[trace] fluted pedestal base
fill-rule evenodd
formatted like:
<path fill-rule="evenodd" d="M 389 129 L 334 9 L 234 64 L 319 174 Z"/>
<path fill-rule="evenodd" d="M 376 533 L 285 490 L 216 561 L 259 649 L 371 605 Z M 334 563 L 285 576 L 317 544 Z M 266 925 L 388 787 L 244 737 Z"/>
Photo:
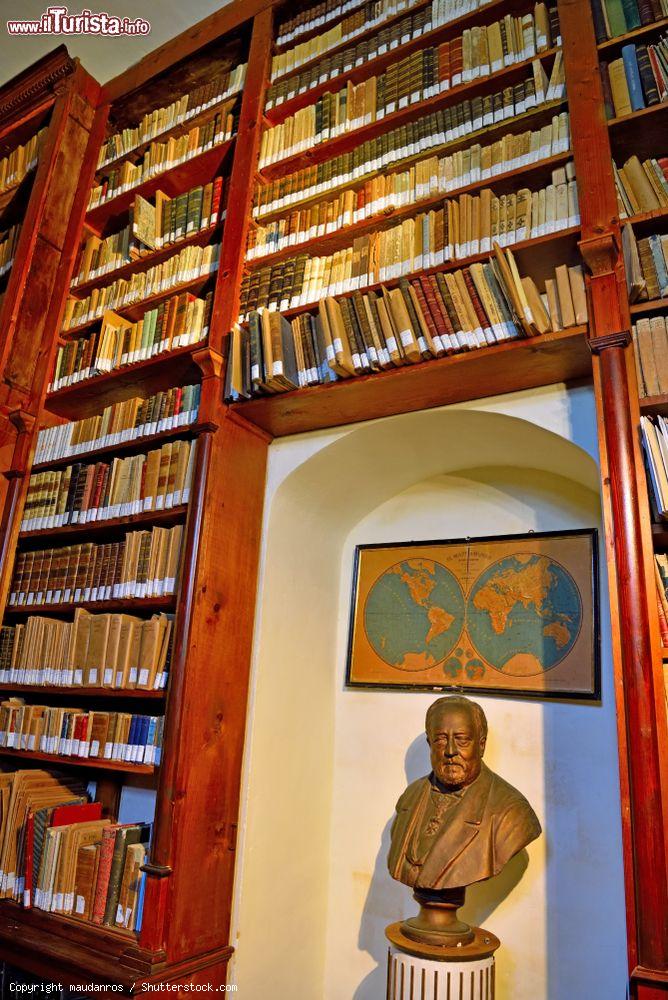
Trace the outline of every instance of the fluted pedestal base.
<path fill-rule="evenodd" d="M 501 943 L 494 935 L 480 928 L 472 928 L 473 940 L 466 944 L 443 946 L 418 943 L 405 936 L 400 922 L 386 928 L 386 935 L 389 940 L 386 1000 L 494 1000 L 494 953 Z"/>

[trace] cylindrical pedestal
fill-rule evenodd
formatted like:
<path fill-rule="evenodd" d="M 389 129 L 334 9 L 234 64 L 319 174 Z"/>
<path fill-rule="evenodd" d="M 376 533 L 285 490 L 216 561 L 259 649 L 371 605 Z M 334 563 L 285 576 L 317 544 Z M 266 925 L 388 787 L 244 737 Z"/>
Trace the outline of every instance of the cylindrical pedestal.
<path fill-rule="evenodd" d="M 474 939 L 470 944 L 441 947 L 413 942 L 404 935 L 399 922 L 385 929 L 389 940 L 386 1000 L 494 1000 L 494 951 L 499 947 L 500 941 L 488 931 L 473 927 Z"/>

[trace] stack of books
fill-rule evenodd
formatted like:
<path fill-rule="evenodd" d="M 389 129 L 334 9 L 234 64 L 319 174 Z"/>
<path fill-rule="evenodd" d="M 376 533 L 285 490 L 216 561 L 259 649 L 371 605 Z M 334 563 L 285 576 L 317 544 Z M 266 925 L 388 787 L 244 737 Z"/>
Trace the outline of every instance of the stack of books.
<path fill-rule="evenodd" d="M 352 246 L 323 257 L 296 256 L 283 263 L 257 269 L 245 277 L 241 291 L 241 318 L 257 307 L 267 306 L 284 310 L 305 306 L 325 297 L 396 279 L 407 274 L 491 251 L 493 241 L 505 246 L 579 225 L 577 190 L 572 163 L 552 171 L 552 184 L 538 191 L 523 189 L 498 197 L 489 189 L 445 201 L 442 208 L 407 219 L 395 226 L 355 239 Z"/>
<path fill-rule="evenodd" d="M 36 615 L 29 617 L 25 624 L 0 626 L 0 683 L 75 688 L 85 686 L 117 689 L 162 690 L 167 686 L 173 622 L 173 616 L 160 613 L 145 619 L 126 614 L 92 614 L 82 608 L 76 608 L 72 622 Z"/>
<path fill-rule="evenodd" d="M 150 530 L 129 532 L 122 541 L 105 544 L 86 543 L 58 548 L 21 552 L 17 556 L 10 590 L 9 605 L 18 607 L 87 602 L 164 597 L 175 594 L 183 532 L 183 525 L 177 525 L 172 528 L 154 527 Z"/>
<path fill-rule="evenodd" d="M 53 392 L 129 365 L 150 359 L 167 352 L 201 343 L 208 335 L 213 299 L 212 291 L 202 299 L 187 291 L 166 300 L 156 307 L 145 312 L 141 319 L 133 322 L 110 310 L 105 313 L 99 330 L 88 336 L 70 340 L 58 349 L 53 378 L 49 385 L 49 391 Z"/>
<path fill-rule="evenodd" d="M 178 136 L 171 135 L 166 142 L 153 142 L 146 150 L 142 158 L 135 164 L 130 159 L 122 161 L 120 166 L 109 171 L 100 184 L 92 188 L 88 206 L 89 210 L 97 207 L 192 158 L 231 139 L 236 134 L 238 115 L 230 113 L 225 115 L 215 114 L 207 123 L 192 128 L 188 133 Z"/>
<path fill-rule="evenodd" d="M 24 699 L 14 697 L 0 703 L 0 748 L 82 758 L 93 758 L 159 766 L 164 724 L 163 717 L 45 706 L 25 703 Z"/>
<path fill-rule="evenodd" d="M 668 97 L 668 35 L 654 44 L 631 43 L 622 47 L 622 57 L 609 63 L 601 62 L 600 66 L 608 118 L 621 117 L 665 101 Z"/>
<path fill-rule="evenodd" d="M 668 296 L 668 234 L 654 234 L 645 238 L 637 239 L 631 225 L 626 223 L 622 231 L 622 241 L 628 290 L 630 302 L 659 299 Z"/>
<path fill-rule="evenodd" d="M 35 769 L 2 773 L 0 777 L 1 800 L 7 804 L 0 817 L 0 897 L 52 913 L 61 914 L 102 925 L 135 932 L 141 928 L 145 875 L 140 869 L 147 857 L 151 828 L 149 824 L 118 824 L 102 818 L 102 804 L 90 801 L 85 784 L 55 772 Z"/>
<path fill-rule="evenodd" d="M 591 0 L 597 42 L 600 43 L 627 33 L 660 20 L 668 15 L 668 0 Z"/>
<path fill-rule="evenodd" d="M 641 416 L 641 436 L 649 474 L 650 492 L 650 500 L 656 521 L 668 516 L 668 421 L 662 416 L 651 417 Z"/>
<path fill-rule="evenodd" d="M 309 386 L 488 346 L 521 336 L 533 336 L 587 322 L 587 312 L 582 267 L 558 266 L 554 278 L 547 279 L 545 292 L 541 294 L 531 278 L 520 276 L 513 254 L 497 245 L 490 262 L 474 264 L 465 269 L 400 280 L 397 288 L 322 299 L 317 314 L 302 313 L 289 322 L 279 312 L 262 309 L 250 313 L 248 329 L 237 326 L 232 334 L 225 393 L 229 401 Z"/>
<path fill-rule="evenodd" d="M 539 52 L 547 50 L 551 42 L 549 18 L 544 4 L 537 4 L 535 13 L 517 17 L 508 14 L 502 21 L 466 30 L 463 35 L 435 47 L 419 50 L 389 66 L 383 74 L 372 76 L 356 85 L 349 81 L 345 89 L 326 93 L 314 103 L 298 111 L 281 123 L 263 132 L 259 164 L 261 168 L 309 149 L 316 145 L 379 120 L 411 104 L 428 100 L 445 91 L 500 70 L 505 66 L 530 60 Z"/>
<path fill-rule="evenodd" d="M 228 99 L 242 90 L 245 78 L 246 64 L 242 64 L 227 72 L 216 76 L 206 84 L 184 95 L 167 106 L 154 109 L 143 117 L 138 126 L 125 128 L 120 132 L 112 134 L 101 147 L 98 166 L 98 171 L 111 162 L 127 154 L 165 132 L 182 125 L 193 117 L 204 113 L 210 108 Z"/>
<path fill-rule="evenodd" d="M 639 319 L 633 326 L 632 334 L 635 348 L 639 395 L 643 397 L 648 396 L 668 395 L 668 324 L 665 316 L 655 316 Z"/>
<path fill-rule="evenodd" d="M 0 158 L 0 194 L 10 190 L 18 185 L 23 179 L 37 164 L 41 147 L 47 133 L 47 128 L 43 128 L 34 135 L 24 144 L 17 145 L 9 155 Z"/>
<path fill-rule="evenodd" d="M 153 511 L 166 510 L 188 503 L 194 464 L 195 443 L 185 440 L 166 442 L 162 447 L 143 454 L 90 464 L 78 463 L 66 468 L 31 474 L 21 525 L 23 533 L 60 527 L 70 524 L 86 524 Z"/>
<path fill-rule="evenodd" d="M 569 151 L 570 147 L 569 117 L 566 111 L 539 130 L 506 135 L 494 143 L 482 146 L 477 144 L 448 156 L 435 156 L 419 161 L 405 170 L 392 173 L 379 173 L 358 188 L 347 188 L 334 200 L 317 202 L 301 210 L 296 210 L 265 226 L 259 225 L 251 230 L 246 258 L 252 260 L 316 238 L 325 236 L 377 215 L 386 214 L 394 209 L 418 204 L 423 200 L 432 200 L 440 193 L 448 193 Z"/>
<path fill-rule="evenodd" d="M 323 194 L 331 194 L 332 188 L 356 183 L 405 159 L 485 131 L 488 127 L 529 112 L 547 103 L 560 103 L 566 95 L 562 60 L 555 60 L 549 79 L 540 60 L 533 60 L 531 77 L 499 92 L 460 102 L 405 123 L 357 146 L 351 151 L 326 160 L 257 187 L 253 212 L 256 219 Z"/>
<path fill-rule="evenodd" d="M 65 331 L 87 324 L 102 317 L 109 310 L 118 310 L 166 292 L 214 273 L 218 267 L 220 244 L 212 244 L 204 247 L 189 246 L 159 264 L 141 272 L 135 272 L 127 279 L 118 279 L 111 284 L 101 288 L 95 287 L 89 296 L 81 299 L 70 296 L 66 304 L 63 325 Z"/>
<path fill-rule="evenodd" d="M 668 157 L 648 158 L 641 163 L 636 154 L 627 159 L 622 168 L 613 163 L 620 216 L 623 218 L 668 207 Z"/>
<path fill-rule="evenodd" d="M 219 176 L 205 185 L 200 185 L 173 198 L 158 190 L 153 197 L 154 203 L 136 195 L 130 212 L 128 224 L 123 230 L 103 238 L 93 235 L 88 238 L 83 246 L 77 275 L 73 281 L 72 286 L 99 278 L 154 251 L 173 245 L 201 231 L 214 227 L 226 215 L 222 209 L 223 177 Z"/>
<path fill-rule="evenodd" d="M 97 415 L 43 429 L 39 432 L 34 464 L 56 461 L 63 458 L 78 456 L 93 450 L 115 446 L 166 431 L 187 427 L 196 421 L 199 408 L 201 385 L 192 385 L 165 390 L 145 399 L 138 397 L 111 404 Z"/>

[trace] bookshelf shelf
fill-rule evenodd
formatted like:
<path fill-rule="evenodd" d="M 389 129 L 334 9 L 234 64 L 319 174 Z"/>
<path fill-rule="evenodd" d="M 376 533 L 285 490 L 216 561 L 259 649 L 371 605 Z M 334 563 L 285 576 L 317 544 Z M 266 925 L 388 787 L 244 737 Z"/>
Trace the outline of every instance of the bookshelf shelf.
<path fill-rule="evenodd" d="M 598 44 L 598 51 L 607 59 L 611 58 L 611 50 L 620 49 L 625 44 L 643 39 L 668 27 L 668 16 L 648 25 L 644 25 L 639 28 Z"/>
<path fill-rule="evenodd" d="M 652 536 L 655 546 L 660 547 L 664 547 L 668 546 L 668 522 L 663 523 L 652 522 L 651 528 L 652 532 Z"/>
<path fill-rule="evenodd" d="M 637 235 L 646 235 L 653 232 L 657 223 L 664 223 L 668 218 L 668 208 L 661 207 L 647 212 L 640 213 L 621 219 L 622 224 L 627 222 L 633 225 Z"/>
<path fill-rule="evenodd" d="M 227 115 L 237 102 L 241 92 L 237 91 L 197 114 L 180 123 L 176 124 L 98 167 L 96 171 L 96 177 L 101 178 L 128 160 L 137 160 L 154 142 L 163 142 L 171 137 L 176 138 L 205 123 L 219 113 L 223 116 Z"/>
<path fill-rule="evenodd" d="M 260 173 L 263 178 L 272 180 L 330 158 L 346 151 L 389 130 L 400 126 L 413 119 L 438 110 L 458 101 L 493 92 L 497 89 L 510 86 L 524 78 L 531 68 L 534 58 L 548 65 L 554 58 L 558 50 L 554 47 L 538 54 L 534 57 L 505 67 L 496 72 L 452 88 L 432 98 L 416 102 L 385 116 L 374 122 L 312 146 L 309 150 L 297 153 L 273 163 L 261 166 Z"/>
<path fill-rule="evenodd" d="M 532 273 L 539 273 L 545 269 L 550 259 L 554 258 L 554 250 L 563 250 L 562 256 L 567 255 L 569 248 L 575 247 L 580 231 L 580 227 L 570 227 L 559 231 L 512 244 L 510 248 L 522 261 L 522 255 L 531 251 L 531 263 Z M 442 265 L 407 273 L 404 277 L 411 279 L 420 275 L 459 269 L 467 267 L 471 264 L 488 260 L 490 253 L 487 252 L 451 260 Z M 287 309 L 281 310 L 281 314 L 288 319 L 308 310 L 316 309 L 319 301 L 315 301 Z M 367 285 L 357 290 L 365 292 L 395 285 L 399 278 Z M 336 297 L 346 297 L 354 291 L 351 289 Z"/>
<path fill-rule="evenodd" d="M 271 265 L 300 253 L 309 252 L 325 255 L 350 245 L 356 237 L 387 228 L 404 219 L 440 206 L 448 199 L 456 199 L 461 195 L 475 192 L 488 187 L 500 195 L 517 187 L 515 181 L 532 179 L 534 183 L 540 185 L 549 181 L 552 170 L 567 163 L 573 157 L 570 151 L 563 153 L 474 182 L 408 205 L 386 210 L 349 226 L 339 228 L 336 232 L 292 245 L 273 253 L 251 259 L 245 263 L 248 270 L 254 270 L 260 267 Z"/>
<path fill-rule="evenodd" d="M 36 685 L 7 683 L 0 683 L 0 698 L 4 694 L 23 694 L 35 696 L 55 697 L 95 699 L 110 699 L 119 700 L 130 699 L 140 701 L 146 700 L 157 701 L 164 701 L 167 695 L 166 689 L 156 690 L 110 688 L 91 686 Z"/>
<path fill-rule="evenodd" d="M 128 211 L 138 194 L 148 199 L 158 190 L 163 190 L 165 194 L 171 196 L 210 180 L 216 171 L 220 170 L 234 144 L 236 136 L 210 148 L 191 158 L 147 179 L 141 183 L 89 209 L 86 215 L 86 228 L 99 235 L 112 221 Z"/>
<path fill-rule="evenodd" d="M 111 535 L 125 532 L 129 528 L 158 525 L 171 525 L 177 523 L 185 518 L 188 509 L 187 505 L 180 505 L 164 510 L 145 511 L 141 513 L 80 524 L 72 524 L 59 527 L 20 532 L 19 539 L 24 542 L 49 538 L 59 539 L 68 537 L 85 538 L 96 536 L 102 533 Z"/>
<path fill-rule="evenodd" d="M 660 311 L 668 307 L 668 297 L 665 298 L 645 301 L 635 303 L 630 306 L 630 311 L 631 315 L 637 315 Z"/>
<path fill-rule="evenodd" d="M 659 415 L 668 416 L 668 395 L 657 395 L 659 396 L 641 397 L 639 401 L 642 415 Z"/>
<path fill-rule="evenodd" d="M 662 116 L 668 109 L 668 100 L 634 112 L 628 115 L 610 119 L 608 121 L 608 127 L 614 129 L 619 126 L 634 126 L 638 121 L 642 121 L 654 116 Z"/>
<path fill-rule="evenodd" d="M 215 279 L 216 271 L 176 284 L 158 292 L 153 295 L 126 305 L 114 308 L 113 311 L 125 318 L 136 320 L 140 318 L 146 311 L 167 298 L 177 295 L 187 291 L 197 295 Z M 61 330 L 60 335 L 63 340 L 68 340 L 78 336 L 82 332 L 91 328 L 101 322 L 102 314 L 76 326 Z"/>
<path fill-rule="evenodd" d="M 586 327 L 576 327 L 568 330 L 533 338 L 521 339 L 448 357 L 343 380 L 333 383 L 233 404 L 232 409 L 273 436 L 277 437 L 433 407 L 526 388 L 587 378 L 591 372 L 591 356 L 586 343 Z"/>
<path fill-rule="evenodd" d="M 205 246 L 223 229 L 224 219 L 214 225 L 193 233 L 186 237 L 139 257 L 95 278 L 73 285 L 69 293 L 80 299 L 88 297 L 93 289 L 110 284 L 117 280 L 126 278 L 131 275 L 145 271 L 152 267 L 177 254 L 189 246 Z"/>
<path fill-rule="evenodd" d="M 95 449 L 77 456 L 70 456 L 34 464 L 31 469 L 35 472 L 64 467 L 78 461 L 95 461 L 106 456 L 117 456 L 133 454 L 148 450 L 165 442 L 179 438 L 195 437 L 210 428 L 208 424 L 199 423 L 135 439 L 119 445 L 112 445 Z"/>
<path fill-rule="evenodd" d="M 515 117 L 504 119 L 448 142 L 432 146 L 396 161 L 385 168 L 362 173 L 354 180 L 328 185 L 327 191 L 303 199 L 259 215 L 253 219 L 253 224 L 264 224 L 323 200 L 336 192 L 348 189 L 356 189 L 379 174 L 390 175 L 403 171 L 412 164 L 424 159 L 428 156 L 439 156 L 444 153 L 449 154 L 484 140 L 494 141 L 497 137 L 507 134 L 517 134 L 531 128 L 537 129 L 551 120 L 554 114 L 564 109 L 567 103 L 565 98 L 541 104 Z M 264 178 L 257 177 L 258 183 L 264 183 Z"/>
<path fill-rule="evenodd" d="M 149 396 L 172 385 L 196 383 L 201 377 L 201 368 L 195 359 L 199 352 L 208 352 L 204 340 L 195 344 L 160 353 L 150 358 L 120 367 L 111 371 L 94 376 L 47 394 L 45 404 L 51 412 L 70 419 L 75 419 L 98 412 L 111 403 L 138 395 Z"/>
<path fill-rule="evenodd" d="M 0 747 L 0 756 L 47 763 L 53 766 L 69 766 L 84 767 L 95 770 L 122 772 L 127 774 L 148 775 L 154 774 L 157 768 L 152 765 L 132 764 L 126 762 L 93 758 L 84 758 L 71 756 L 41 753 L 36 751 L 18 750 Z"/>
<path fill-rule="evenodd" d="M 508 13 L 514 13 L 519 10 L 529 10 L 532 4 L 526 0 L 494 0 L 487 4 L 454 20 L 438 26 L 359 65 L 266 110 L 265 115 L 271 125 L 278 124 L 297 111 L 317 100 L 324 92 L 341 89 L 348 81 L 357 84 L 373 75 L 379 75 L 391 64 L 407 57 L 413 52 L 429 46 L 436 46 L 460 34 L 471 24 L 480 25 L 489 23 Z M 425 2 L 406 7 L 394 16 L 340 44 L 326 51 L 327 56 L 354 46 L 365 39 L 372 37 L 382 28 L 389 27 L 426 6 Z M 324 58 L 320 56 L 301 64 L 293 70 L 276 78 L 275 82 L 285 80 L 315 67 Z"/>
<path fill-rule="evenodd" d="M 176 595 L 170 595 L 166 597 L 124 599 L 104 601 L 80 601 L 76 603 L 76 607 L 80 607 L 90 611 L 103 613 L 142 612 L 148 613 L 173 610 L 176 602 Z M 5 614 L 9 616 L 19 617 L 36 613 L 54 615 L 71 615 L 75 607 L 74 602 L 61 603 L 22 605 L 6 605 Z"/>

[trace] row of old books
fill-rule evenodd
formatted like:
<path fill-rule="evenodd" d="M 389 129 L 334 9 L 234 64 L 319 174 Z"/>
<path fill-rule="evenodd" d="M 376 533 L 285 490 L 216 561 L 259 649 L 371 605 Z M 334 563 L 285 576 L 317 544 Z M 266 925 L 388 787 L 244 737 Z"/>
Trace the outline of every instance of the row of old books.
<path fill-rule="evenodd" d="M 280 313 L 263 309 L 250 314 L 248 330 L 237 326 L 232 334 L 225 394 L 230 401 L 317 384 L 492 345 L 521 336 L 533 336 L 587 322 L 583 270 L 578 266 L 559 266 L 541 294 L 531 278 L 520 276 L 513 254 L 496 245 L 491 260 L 461 270 L 421 276 L 411 281 L 401 278 L 398 288 L 321 300 L 317 315 L 302 313 L 289 322 Z"/>
<path fill-rule="evenodd" d="M 319 99 L 263 133 L 259 161 L 260 168 L 285 159 L 342 134 L 352 132 L 414 103 L 426 101 L 451 88 L 492 73 L 506 65 L 532 59 L 538 51 L 547 50 L 548 45 L 535 23 L 533 15 L 529 14 L 519 19 L 509 15 L 501 22 L 475 30 L 478 44 L 472 46 L 470 33 L 434 48 L 418 50 L 402 61 L 391 64 L 383 74 L 372 76 L 356 85 L 349 81 L 345 87 L 336 92 L 327 92 Z M 502 36 L 501 27 L 506 21 L 508 25 Z M 554 59 L 562 60 L 560 50 Z"/>
<path fill-rule="evenodd" d="M 668 422 L 665 417 L 659 415 L 653 417 L 641 416 L 641 435 L 649 476 L 651 504 L 656 515 L 655 520 L 668 516 Z"/>
<path fill-rule="evenodd" d="M 257 187 L 253 212 L 255 218 L 284 209 L 299 202 L 331 191 L 333 187 L 359 182 L 365 177 L 434 148 L 457 142 L 507 120 L 529 113 L 547 103 L 560 102 L 565 94 L 563 63 L 555 61 L 549 78 L 539 60 L 534 60 L 530 77 L 498 92 L 460 102 L 418 118 L 358 145 L 352 150 Z"/>
<path fill-rule="evenodd" d="M 101 147 L 98 167 L 98 171 L 112 161 L 131 152 L 141 145 L 203 113 L 208 109 L 228 99 L 242 90 L 245 78 L 247 64 L 243 63 L 224 73 L 219 74 L 205 84 L 182 96 L 167 106 L 156 108 L 144 115 L 137 126 L 129 127 L 111 135 Z"/>
<path fill-rule="evenodd" d="M 28 704 L 21 698 L 13 697 L 0 703 L 0 748 L 82 758 L 92 758 L 159 766 L 164 724 L 164 717 L 115 712 L 108 712 Z"/>
<path fill-rule="evenodd" d="M 244 278 L 241 290 L 241 316 L 262 305 L 284 310 L 307 305 L 329 295 L 342 295 L 345 291 L 396 279 L 411 272 L 438 266 L 449 260 L 463 259 L 490 251 L 495 241 L 505 246 L 579 225 L 576 182 L 571 165 L 553 171 L 553 183 L 540 191 L 521 190 L 497 198 L 490 189 L 484 189 L 477 195 L 465 195 L 445 201 L 442 208 L 417 215 L 389 228 L 355 239 L 352 246 L 323 257 L 296 256 L 285 262 L 258 268 Z"/>
<path fill-rule="evenodd" d="M 651 157 L 641 162 L 635 154 L 624 162 L 623 167 L 618 167 L 613 161 L 613 166 L 619 207 L 621 218 L 668 207 L 668 157 L 655 158 Z"/>
<path fill-rule="evenodd" d="M 188 427 L 197 420 L 202 386 L 198 384 L 173 388 L 159 392 L 147 398 L 136 397 L 111 404 L 98 414 L 39 430 L 34 464 L 56 461 L 63 458 L 78 456 L 94 450 L 116 446 L 145 437 L 171 430 Z"/>
<path fill-rule="evenodd" d="M 317 35 L 302 44 L 275 55 L 272 62 L 272 80 L 279 79 L 269 87 L 264 108 L 268 109 L 352 70 L 431 31 L 431 10 L 427 7 L 423 7 L 373 34 L 368 35 L 369 25 L 365 25 L 365 37 L 356 44 L 346 48 L 337 47 L 331 55 L 326 54 L 330 48 L 328 34 Z M 535 29 L 540 48 L 558 44 L 559 33 L 556 7 L 548 11 L 545 4 L 537 3 L 534 10 Z M 475 64 L 480 64 L 484 49 L 483 28 L 475 27 L 465 31 L 462 36 L 462 54 L 464 63 L 473 61 L 474 54 L 479 57 Z M 508 39 L 510 21 L 503 20 L 499 25 L 504 61 L 500 64 L 494 63 L 493 71 L 511 63 L 511 55 Z M 304 63 L 310 64 L 303 72 L 297 72 Z M 452 85 L 468 81 L 463 74 L 461 79 Z M 336 33 L 337 25 L 331 32 Z"/>
<path fill-rule="evenodd" d="M 88 208 L 93 209 L 134 188 L 148 180 L 166 172 L 209 149 L 228 141 L 236 132 L 238 115 L 231 113 L 224 115 L 216 114 L 207 123 L 194 127 L 186 134 L 179 136 L 172 136 L 165 142 L 152 142 L 137 164 L 125 159 L 118 168 L 110 170 L 99 185 L 94 186 L 91 190 Z"/>
<path fill-rule="evenodd" d="M 168 441 L 160 448 L 141 454 L 92 464 L 78 463 L 66 468 L 31 474 L 21 524 L 21 531 L 28 532 L 54 528 L 72 524 L 86 524 L 153 511 L 167 510 L 188 503 L 192 481 L 196 444 L 187 440 Z"/>
<path fill-rule="evenodd" d="M 661 644 L 664 649 L 668 649 L 668 557 L 664 554 L 655 553 L 655 575 L 660 626 Z"/>
<path fill-rule="evenodd" d="M 643 26 L 650 25 L 668 16 L 668 0 L 591 0 L 596 38 L 598 43 L 611 39 L 635 30 Z"/>
<path fill-rule="evenodd" d="M 635 350 L 639 393 L 640 397 L 663 395 L 668 394 L 668 325 L 665 316 L 641 317 L 633 326 L 632 333 Z"/>
<path fill-rule="evenodd" d="M 141 925 L 145 874 L 140 869 L 146 859 L 151 827 L 146 824 L 118 824 L 102 818 L 102 804 L 90 801 L 85 782 L 56 772 L 32 769 L 3 772 L 0 777 L 0 897 L 14 900 L 24 906 L 67 915 L 102 925 L 137 931 Z"/>
<path fill-rule="evenodd" d="M 0 277 L 8 273 L 11 269 L 14 259 L 21 228 L 18 223 L 4 232 L 0 232 Z"/>
<path fill-rule="evenodd" d="M 41 146 L 48 130 L 43 127 L 24 144 L 19 144 L 6 156 L 0 158 L 0 194 L 17 186 L 30 171 L 36 166 Z"/>
<path fill-rule="evenodd" d="M 64 547 L 22 552 L 17 555 L 10 591 L 9 606 L 32 606 L 117 600 L 170 596 L 175 593 L 183 529 L 182 524 L 170 528 L 154 527 L 150 530 L 129 532 L 122 541 L 110 543 L 85 543 Z"/>
<path fill-rule="evenodd" d="M 608 118 L 621 117 L 665 101 L 668 96 L 668 35 L 653 44 L 628 44 L 622 47 L 622 57 L 609 63 L 601 62 L 600 66 L 607 114 Z"/>
<path fill-rule="evenodd" d="M 89 295 L 81 299 L 71 296 L 67 299 L 63 323 L 63 330 L 76 328 L 100 318 L 109 310 L 121 309 L 211 274 L 218 268 L 220 244 L 214 243 L 204 247 L 188 246 L 166 260 L 144 271 L 133 273 L 128 279 L 120 278 L 101 288 L 95 287 Z"/>
<path fill-rule="evenodd" d="M 549 157 L 568 152 L 570 147 L 569 115 L 566 111 L 538 130 L 506 135 L 492 144 L 483 146 L 478 144 L 443 157 L 434 156 L 419 161 L 404 171 L 378 174 L 356 189 L 346 188 L 335 200 L 318 202 L 300 211 L 296 210 L 274 222 L 251 229 L 246 259 L 255 259 L 303 242 L 318 238 L 391 210 L 407 206 L 490 179 L 499 174 L 529 166 Z"/>
<path fill-rule="evenodd" d="M 153 203 L 137 195 L 130 211 L 128 225 L 121 230 L 104 238 L 92 234 L 86 241 L 82 249 L 78 272 L 72 283 L 73 287 L 81 283 L 95 279 L 140 258 L 148 253 L 177 243 L 217 224 L 222 217 L 223 178 L 219 175 L 214 181 L 195 187 L 172 198 L 159 191 L 155 192 Z"/>
<path fill-rule="evenodd" d="M 637 240 L 631 224 L 625 223 L 622 232 L 622 242 L 628 291 L 630 302 L 661 299 L 668 296 L 668 234 L 655 234 Z"/>
<path fill-rule="evenodd" d="M 74 688 L 81 687 L 96 687 L 127 690 L 164 690 L 167 684 L 172 638 L 173 616 L 160 613 L 145 619 L 126 614 L 92 614 L 82 608 L 76 608 L 72 622 L 36 615 L 29 617 L 25 623 L 0 627 L 0 683 Z"/>
<path fill-rule="evenodd" d="M 170 351 L 200 343 L 205 340 L 208 334 L 213 298 L 211 291 L 202 299 L 186 291 L 147 311 L 136 323 L 124 318 L 110 310 L 105 313 L 99 330 L 88 336 L 71 340 L 59 347 L 53 377 L 48 389 L 52 392 Z"/>

